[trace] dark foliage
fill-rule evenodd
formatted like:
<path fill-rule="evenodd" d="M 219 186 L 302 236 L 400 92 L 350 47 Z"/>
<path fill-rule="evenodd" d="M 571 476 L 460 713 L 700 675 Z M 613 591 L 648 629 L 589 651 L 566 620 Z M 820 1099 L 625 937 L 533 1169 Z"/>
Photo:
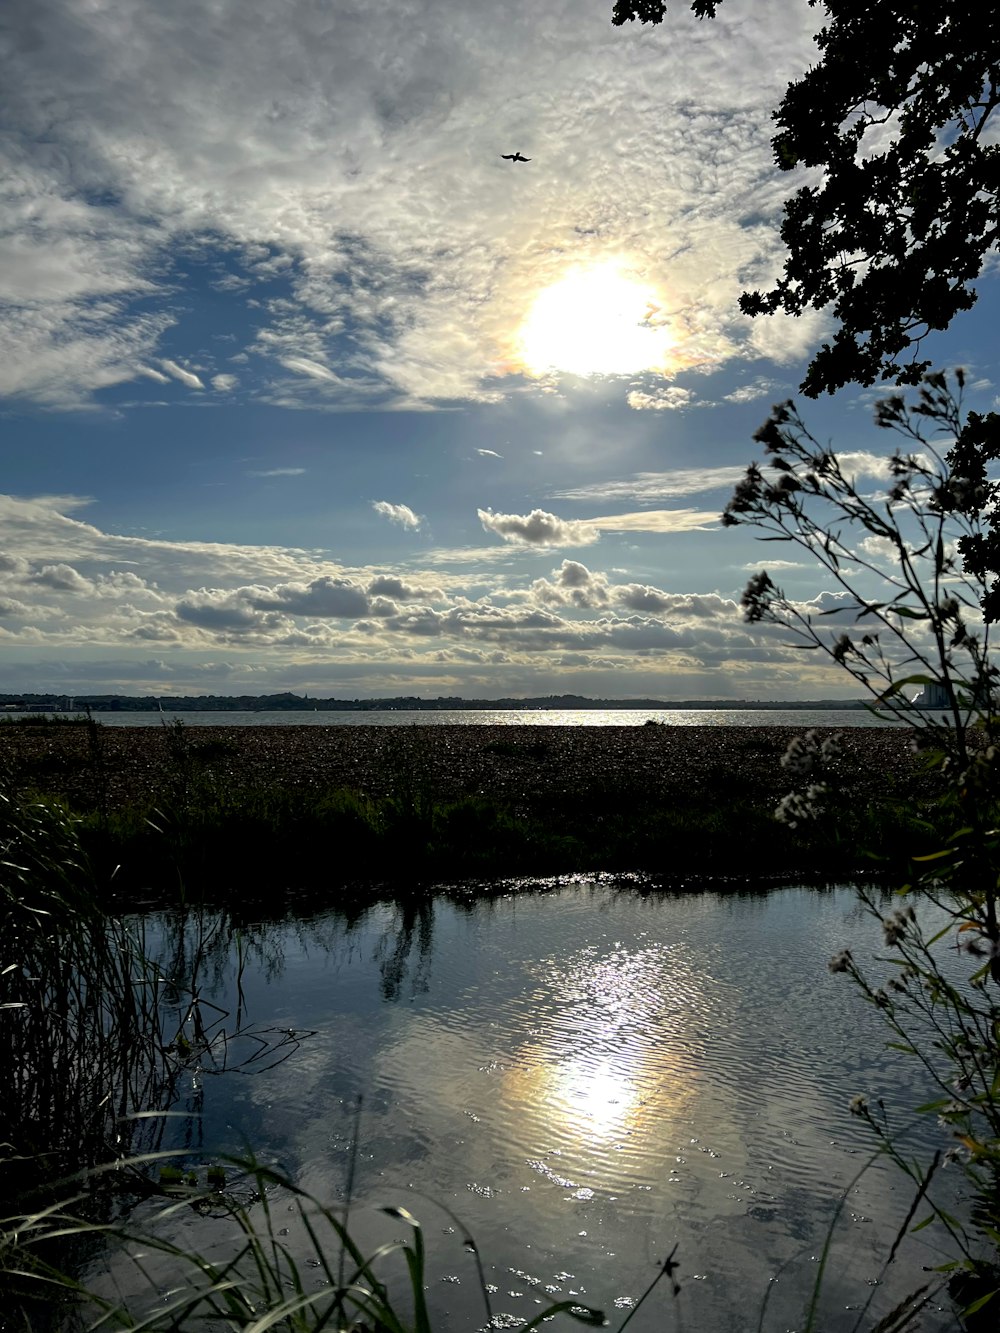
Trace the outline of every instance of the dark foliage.
<path fill-rule="evenodd" d="M 771 291 L 744 293 L 740 308 L 749 315 L 831 308 L 839 323 L 832 340 L 820 349 L 809 368 L 801 390 L 811 398 L 853 382 L 869 385 L 882 378 L 915 384 L 931 363 L 918 357 L 926 333 L 946 328 L 957 313 L 972 307 L 977 295 L 973 285 L 987 255 L 997 245 L 1000 147 L 984 132 L 1000 100 L 1000 5 L 969 5 L 966 0 L 879 0 L 821 0 L 828 20 L 816 38 L 822 57 L 799 81 L 791 83 L 773 116 L 779 128 L 771 143 L 780 169 L 820 168 L 820 183 L 803 185 L 787 200 L 781 232 L 788 251 L 783 276 Z M 611 22 L 661 23 L 667 9 L 662 0 L 619 0 Z M 690 6 L 697 17 L 714 16 L 718 4 L 697 0 Z"/>

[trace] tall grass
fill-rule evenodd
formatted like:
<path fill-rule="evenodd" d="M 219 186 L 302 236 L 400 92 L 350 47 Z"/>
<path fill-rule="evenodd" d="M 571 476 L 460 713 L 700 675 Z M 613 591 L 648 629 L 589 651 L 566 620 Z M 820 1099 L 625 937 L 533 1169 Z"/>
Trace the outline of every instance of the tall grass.
<path fill-rule="evenodd" d="M 0 787 L 0 911 L 5 928 L 0 943 L 0 1122 L 4 1127 L 0 1169 L 8 1199 L 76 1168 L 92 1166 L 122 1154 L 120 1120 L 134 1108 L 147 1106 L 162 1071 L 150 1054 L 163 1044 L 157 1027 L 159 978 L 146 962 L 139 938 L 124 922 L 104 916 L 80 841 L 77 821 L 55 803 L 19 802 Z"/>
<path fill-rule="evenodd" d="M 135 1155 L 158 1148 L 164 1122 L 160 1113 L 174 1104 L 183 1073 L 233 1060 L 229 1018 L 202 997 L 199 978 L 210 961 L 212 946 L 201 921 L 178 916 L 166 967 L 152 959 L 137 920 L 107 915 L 79 837 L 79 823 L 58 804 L 19 800 L 0 785 L 0 1199 L 8 1220 L 0 1228 L 0 1299 L 8 1317 L 19 1310 L 26 1328 L 40 1322 L 38 1275 L 68 1259 L 92 1226 L 159 1188 L 138 1165 Z M 250 1028 L 237 1014 L 235 1032 L 251 1038 L 246 1063 L 265 1069 L 294 1051 L 303 1034 Z M 65 1226 L 62 1219 L 68 1179 L 76 1182 L 76 1220 Z"/>
<path fill-rule="evenodd" d="M 273 1327 L 291 1333 L 317 1333 L 325 1328 L 343 1333 L 432 1333 L 435 1319 L 427 1298 L 431 1277 L 422 1223 L 406 1208 L 391 1205 L 380 1210 L 401 1234 L 365 1253 L 350 1226 L 350 1203 L 335 1210 L 298 1187 L 283 1174 L 251 1158 L 226 1158 L 228 1185 L 220 1181 L 209 1189 L 181 1178 L 167 1190 L 173 1197 L 147 1227 L 84 1222 L 64 1208 L 50 1208 L 0 1223 L 0 1259 L 13 1224 L 18 1228 L 21 1273 L 41 1290 L 73 1301 L 83 1320 L 92 1315 L 89 1327 L 158 1333 L 205 1326 L 260 1333 Z M 32 1252 L 49 1244 L 53 1235 L 88 1237 L 128 1256 L 128 1294 L 121 1299 L 74 1279 Z M 236 1224 L 226 1257 L 213 1260 L 166 1237 L 171 1223 L 192 1207 Z M 477 1245 L 454 1213 L 438 1204 L 456 1230 L 473 1267 L 473 1283 L 482 1302 L 482 1328 L 506 1327 L 494 1310 Z M 528 1333 L 560 1314 L 588 1327 L 606 1326 L 604 1313 L 575 1299 L 553 1300 L 517 1328 Z M 641 1297 L 619 1324 L 620 1333 L 665 1278 L 676 1296 L 680 1292 L 674 1246 Z"/>

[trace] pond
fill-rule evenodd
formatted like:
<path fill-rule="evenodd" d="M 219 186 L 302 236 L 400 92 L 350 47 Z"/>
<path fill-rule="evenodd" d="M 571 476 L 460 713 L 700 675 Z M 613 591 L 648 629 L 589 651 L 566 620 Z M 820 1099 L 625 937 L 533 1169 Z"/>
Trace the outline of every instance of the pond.
<path fill-rule="evenodd" d="M 602 1308 L 617 1328 L 676 1243 L 680 1295 L 664 1283 L 634 1318 L 631 1329 L 675 1326 L 710 1333 L 758 1327 L 773 1330 L 799 1329 L 839 1200 L 847 1192 L 824 1275 L 821 1328 L 852 1329 L 869 1297 L 868 1328 L 927 1277 L 920 1270 L 945 1258 L 935 1227 L 908 1238 L 886 1273 L 882 1265 L 912 1200 L 912 1187 L 886 1162 L 862 1170 L 874 1147 L 870 1129 L 848 1110 L 853 1094 L 883 1099 L 892 1130 L 901 1130 L 923 1097 L 912 1062 L 883 1049 L 888 1031 L 846 978 L 828 971 L 828 958 L 847 945 L 860 960 L 883 952 L 877 929 L 850 889 L 660 895 L 582 878 L 547 889 L 458 902 L 444 896 L 410 912 L 380 904 L 350 923 L 335 913 L 232 931 L 209 919 L 152 918 L 145 928 L 178 977 L 198 955 L 206 1045 L 197 1066 L 185 1070 L 162 1140 L 197 1165 L 250 1147 L 327 1204 L 345 1201 L 356 1133 L 350 1224 L 366 1246 L 400 1234 L 378 1206 L 402 1205 L 422 1221 L 428 1247 L 429 1298 L 437 1329 L 481 1329 L 487 1319 L 463 1231 L 474 1236 L 482 1256 L 496 1326 L 516 1327 L 549 1300 L 573 1297 Z M 186 1210 L 170 1223 L 182 1244 L 213 1254 L 231 1242 L 225 1223 Z M 912 1153 L 929 1157 L 941 1138 L 932 1118 L 907 1140 Z M 122 1262 L 107 1262 L 94 1279 L 108 1287 L 135 1282 Z M 153 1257 L 152 1285 L 169 1288 L 171 1273 Z M 268 1202 L 278 1221 L 291 1200 L 278 1188 Z M 932 1311 L 924 1328 L 951 1322 Z"/>

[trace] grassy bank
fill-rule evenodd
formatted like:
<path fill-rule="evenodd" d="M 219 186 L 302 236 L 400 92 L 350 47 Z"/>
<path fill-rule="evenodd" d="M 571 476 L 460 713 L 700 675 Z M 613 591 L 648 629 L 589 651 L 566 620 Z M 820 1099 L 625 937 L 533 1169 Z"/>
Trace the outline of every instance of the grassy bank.
<path fill-rule="evenodd" d="M 123 891 L 171 895 L 178 889 L 221 900 L 258 891 L 269 900 L 284 889 L 321 897 L 376 886 L 401 893 L 431 882 L 602 871 L 641 872 L 673 883 L 801 877 L 812 881 L 894 869 L 932 842 L 913 797 L 923 779 L 901 735 L 872 731 L 845 738 L 854 747 L 827 796 L 824 818 L 793 825 L 775 820 L 775 808 L 793 782 L 779 762 L 794 731 L 786 728 L 540 727 L 188 728 L 176 722 L 152 729 L 88 726 L 4 727 L 2 745 L 11 784 L 22 797 L 56 800 L 79 822 L 81 840 L 99 875 Z M 875 849 L 881 863 L 858 849 Z"/>

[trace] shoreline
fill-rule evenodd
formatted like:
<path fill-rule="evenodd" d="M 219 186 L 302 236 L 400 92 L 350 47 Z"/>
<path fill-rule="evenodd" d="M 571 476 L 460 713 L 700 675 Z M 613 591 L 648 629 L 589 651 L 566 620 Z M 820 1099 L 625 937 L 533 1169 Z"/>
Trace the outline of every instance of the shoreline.
<path fill-rule="evenodd" d="M 923 819 L 936 784 L 902 730 L 813 728 L 819 738 L 840 734 L 841 752 L 820 774 L 792 775 L 780 759 L 803 727 L 654 726 L 509 726 L 230 728 L 56 726 L 0 728 L 0 766 L 14 800 L 56 799 L 72 814 L 100 892 L 116 910 L 197 900 L 236 912 L 279 913 L 289 905 L 361 907 L 383 897 L 409 902 L 445 885 L 489 893 L 505 882 L 550 880 L 569 875 L 641 876 L 651 887 L 687 891 L 721 886 L 727 891 L 790 882 L 828 884 L 864 877 L 906 882 L 913 856 L 938 850 L 937 838 Z M 794 824 L 774 818 L 779 802 L 791 791 L 803 792 L 819 778 L 830 785 L 817 815 Z"/>
<path fill-rule="evenodd" d="M 479 796 L 516 805 L 614 793 L 689 799 L 696 794 L 709 801 L 737 788 L 757 802 L 775 802 L 800 782 L 780 766 L 789 742 L 804 731 L 800 727 L 476 725 L 428 727 L 340 726 L 297 728 L 158 727 L 12 726 L 0 729 L 0 759 L 17 790 L 30 788 L 67 800 L 75 810 L 128 806 L 156 800 L 181 771 L 208 778 L 232 792 L 271 785 L 302 794 L 348 789 L 376 798 L 421 790 L 437 801 Z M 908 729 L 838 728 L 834 725 L 813 728 L 820 737 L 838 734 L 842 751 L 828 772 L 854 799 L 878 802 L 888 793 L 919 793 L 927 784 L 921 761 L 912 751 Z"/>

